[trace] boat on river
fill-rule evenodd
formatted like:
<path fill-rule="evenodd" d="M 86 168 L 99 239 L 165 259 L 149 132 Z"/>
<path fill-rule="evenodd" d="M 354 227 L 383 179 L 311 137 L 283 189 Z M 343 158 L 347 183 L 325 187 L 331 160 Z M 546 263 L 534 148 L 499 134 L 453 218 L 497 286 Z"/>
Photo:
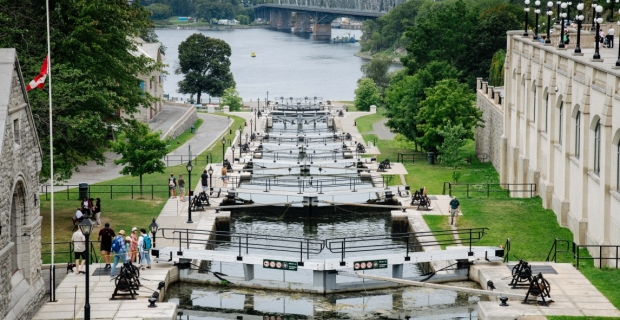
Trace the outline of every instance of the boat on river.
<path fill-rule="evenodd" d="M 251 55 L 251 57 L 256 57 L 256 56 L 255 52 L 252 52 Z"/>
<path fill-rule="evenodd" d="M 353 43 L 358 42 L 354 35 L 352 37 L 350 33 L 348 33 L 341 36 L 338 36 L 334 38 L 332 38 L 332 43 Z"/>

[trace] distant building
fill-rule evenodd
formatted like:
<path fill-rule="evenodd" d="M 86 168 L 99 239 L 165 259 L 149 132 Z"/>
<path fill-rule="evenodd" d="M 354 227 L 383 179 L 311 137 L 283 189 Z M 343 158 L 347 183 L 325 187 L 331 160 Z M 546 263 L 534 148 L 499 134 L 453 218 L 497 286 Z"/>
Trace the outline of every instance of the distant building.
<path fill-rule="evenodd" d="M 0 143 L 0 209 L 0 319 L 31 319 L 42 304 L 45 291 L 45 285 L 41 273 L 41 226 L 42 218 L 39 205 L 39 175 L 42 163 L 42 156 L 37 133 L 30 107 L 23 78 L 15 49 L 0 48 L 0 128 Z"/>
<path fill-rule="evenodd" d="M 218 26 L 219 25 L 236 25 L 240 22 L 234 19 L 221 19 L 217 21 Z"/>

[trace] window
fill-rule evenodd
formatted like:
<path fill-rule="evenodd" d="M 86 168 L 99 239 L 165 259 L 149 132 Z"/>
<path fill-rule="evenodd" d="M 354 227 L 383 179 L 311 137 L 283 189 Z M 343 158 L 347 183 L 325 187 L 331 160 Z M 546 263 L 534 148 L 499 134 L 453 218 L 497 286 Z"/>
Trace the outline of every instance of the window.
<path fill-rule="evenodd" d="M 545 100 L 545 132 L 548 132 L 548 120 L 549 102 L 549 94 L 547 94 Z"/>
<path fill-rule="evenodd" d="M 13 128 L 14 140 L 15 144 L 20 144 L 20 132 L 19 123 L 19 119 L 15 119 L 13 122 Z"/>
<path fill-rule="evenodd" d="M 533 100 L 533 122 L 537 121 L 536 120 L 536 109 L 537 95 L 537 91 L 536 87 L 534 87 Z"/>
<path fill-rule="evenodd" d="M 563 102 L 562 100 L 559 110 L 559 125 L 558 138 L 558 142 L 561 146 L 562 144 L 562 133 L 563 127 L 562 129 L 563 121 Z"/>
<path fill-rule="evenodd" d="M 578 111 L 575 120 L 575 156 L 578 160 L 580 157 L 580 128 L 581 124 L 580 113 Z"/>
<path fill-rule="evenodd" d="M 594 138 L 594 158 L 593 169 L 595 174 L 600 175 L 600 156 L 601 152 L 600 147 L 600 121 L 598 121 L 595 127 Z"/>

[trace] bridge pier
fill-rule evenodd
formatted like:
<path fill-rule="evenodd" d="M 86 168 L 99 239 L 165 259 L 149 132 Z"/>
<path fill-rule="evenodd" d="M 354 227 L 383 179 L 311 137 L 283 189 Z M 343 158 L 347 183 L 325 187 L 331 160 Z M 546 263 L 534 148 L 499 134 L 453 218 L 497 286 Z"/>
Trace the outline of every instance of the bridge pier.
<path fill-rule="evenodd" d="M 289 29 L 290 31 L 291 23 L 291 13 L 290 11 L 278 10 L 270 10 L 270 23 L 271 27 L 279 30 L 284 29 Z"/>
<path fill-rule="evenodd" d="M 294 24 L 294 30 L 293 28 L 294 33 L 308 33 L 312 32 L 311 24 L 311 19 L 309 15 L 305 13 L 298 12 L 296 15 L 296 20 Z"/>
<path fill-rule="evenodd" d="M 313 29 L 313 35 L 319 37 L 324 37 L 331 38 L 331 23 L 329 24 L 323 24 L 315 23 Z"/>

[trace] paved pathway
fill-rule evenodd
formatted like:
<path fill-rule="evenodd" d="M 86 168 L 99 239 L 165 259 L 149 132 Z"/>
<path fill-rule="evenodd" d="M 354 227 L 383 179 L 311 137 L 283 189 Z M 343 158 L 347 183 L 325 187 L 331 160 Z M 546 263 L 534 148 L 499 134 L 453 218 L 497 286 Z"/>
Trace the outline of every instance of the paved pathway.
<path fill-rule="evenodd" d="M 389 120 L 387 119 L 383 119 L 373 124 L 373 131 L 369 133 L 373 133 L 377 135 L 378 139 L 385 140 L 392 140 L 397 135 L 393 133 L 392 133 L 389 128 L 387 128 L 385 124 Z"/>

